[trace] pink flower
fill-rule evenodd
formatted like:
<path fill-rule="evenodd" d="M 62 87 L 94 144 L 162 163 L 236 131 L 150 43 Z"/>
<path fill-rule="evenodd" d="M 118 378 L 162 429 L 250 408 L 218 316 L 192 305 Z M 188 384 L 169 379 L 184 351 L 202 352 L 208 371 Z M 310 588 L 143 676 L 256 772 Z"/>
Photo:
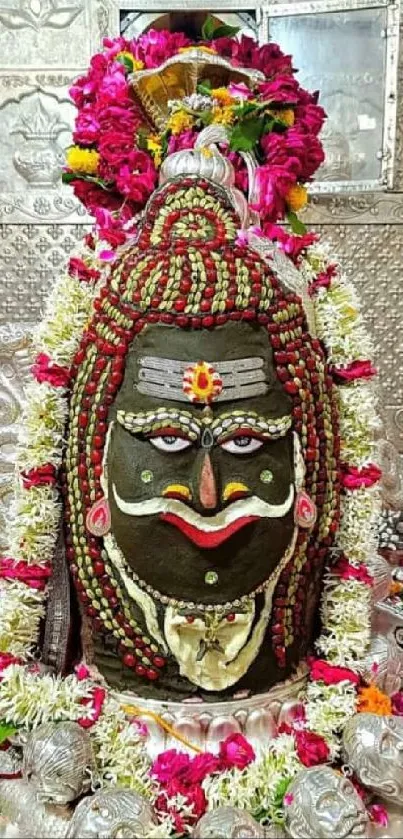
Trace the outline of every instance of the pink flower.
<path fill-rule="evenodd" d="M 349 669 L 347 668 L 330 665 L 326 661 L 318 659 L 309 659 L 308 663 L 310 667 L 310 676 L 313 681 L 322 681 L 327 685 L 333 685 L 343 681 L 348 681 L 354 684 L 359 684 L 360 679 L 359 676 Z"/>
<path fill-rule="evenodd" d="M 332 278 L 337 275 L 337 266 L 333 264 L 328 266 L 325 271 L 317 275 L 317 277 L 312 282 L 309 289 L 309 293 L 312 295 L 320 288 L 330 288 Z"/>
<path fill-rule="evenodd" d="M 245 83 L 241 82 L 242 83 L 230 83 L 228 86 L 228 91 L 230 95 L 237 99 L 244 100 L 248 100 L 254 97 L 254 93 L 248 87 Z"/>
<path fill-rule="evenodd" d="M 129 91 L 130 90 L 124 67 L 119 63 L 115 62 L 108 70 L 103 77 L 99 86 L 97 93 L 97 109 L 100 110 L 110 105 L 126 105 L 131 106 Z"/>
<path fill-rule="evenodd" d="M 36 486 L 53 485 L 56 483 L 56 468 L 51 464 L 46 464 L 21 473 L 22 482 L 24 489 L 29 489 Z"/>
<path fill-rule="evenodd" d="M 37 355 L 34 365 L 31 368 L 34 376 L 39 383 L 46 382 L 50 384 L 54 387 L 67 387 L 70 379 L 70 372 L 68 368 L 55 364 L 50 357 L 43 353 Z"/>
<path fill-rule="evenodd" d="M 353 381 L 360 378 L 368 379 L 378 374 L 376 369 L 368 359 L 364 361 L 355 361 L 345 367 L 335 367 L 332 371 L 336 378 L 345 381 Z"/>
<path fill-rule="evenodd" d="M 148 737 L 149 731 L 147 725 L 142 721 L 136 718 L 134 718 L 131 722 L 131 723 L 134 727 L 136 730 L 139 737 L 146 738 Z"/>
<path fill-rule="evenodd" d="M 158 781 L 162 784 L 167 784 L 174 778 L 176 778 L 186 770 L 188 769 L 190 762 L 190 758 L 187 754 L 171 749 L 160 754 L 153 763 L 151 767 L 150 774 L 157 778 Z"/>
<path fill-rule="evenodd" d="M 24 561 L 16 561 L 10 558 L 0 558 L 0 578 L 11 580 L 12 579 L 18 580 L 24 583 L 28 586 L 36 590 L 42 591 L 45 589 L 47 582 L 51 575 L 51 570 L 49 565 L 43 566 L 29 564 Z"/>
<path fill-rule="evenodd" d="M 370 818 L 372 822 L 379 825 L 383 827 L 387 827 L 389 819 L 388 814 L 386 809 L 383 805 L 377 804 L 373 804 L 368 807 L 368 811 Z"/>
<path fill-rule="evenodd" d="M 255 753 L 252 747 L 246 738 L 241 734 L 234 733 L 228 736 L 225 740 L 221 742 L 219 752 L 219 757 L 224 768 L 230 768 L 235 767 L 239 769 L 243 769 L 255 760 Z"/>
<path fill-rule="evenodd" d="M 157 173 L 149 155 L 141 151 L 137 151 L 131 156 L 130 165 L 125 165 L 120 168 L 116 181 L 117 187 L 121 193 L 135 203 L 140 209 L 144 206 L 155 187 L 157 177 Z"/>
<path fill-rule="evenodd" d="M 85 282 L 92 283 L 98 280 L 100 276 L 100 272 L 94 269 L 89 268 L 83 260 L 77 257 L 71 257 L 68 266 L 68 274 L 73 277 L 77 276 L 80 281 Z"/>
<path fill-rule="evenodd" d="M 22 660 L 19 658 L 8 653 L 0 652 L 0 674 L 8 667 L 13 664 L 22 664 Z"/>
<path fill-rule="evenodd" d="M 263 100 L 275 103 L 281 103 L 294 104 L 298 103 L 300 87 L 296 78 L 289 74 L 278 76 L 270 81 L 262 82 L 259 86 L 259 92 Z"/>
<path fill-rule="evenodd" d="M 133 147 L 133 139 L 136 128 L 141 120 L 140 113 L 137 112 L 137 108 L 134 103 L 130 102 L 122 104 L 111 104 L 106 107 L 100 107 L 97 115 L 102 135 L 110 131 L 118 132 L 132 140 L 131 145 Z"/>
<path fill-rule="evenodd" d="M 392 703 L 392 710 L 395 715 L 403 716 L 403 691 L 399 691 L 395 693 L 391 696 Z"/>
<path fill-rule="evenodd" d="M 285 199 L 287 193 L 290 187 L 296 183 L 296 176 L 285 168 L 281 166 L 267 165 L 258 167 L 256 171 L 256 180 L 259 193 L 259 200 L 253 208 L 257 210 L 261 215 L 264 221 L 276 222 L 278 220 L 284 218 L 286 206 Z"/>
<path fill-rule="evenodd" d="M 248 171 L 245 163 L 240 154 L 236 152 L 230 152 L 226 151 L 225 156 L 229 159 L 233 166 L 235 171 L 235 186 L 239 189 L 246 195 L 248 194 L 249 180 Z"/>
<path fill-rule="evenodd" d="M 265 235 L 272 240 L 278 242 L 280 250 L 287 254 L 295 263 L 298 263 L 299 258 L 304 251 L 318 239 L 318 234 L 311 232 L 298 236 L 290 234 L 282 227 L 270 223 L 265 225 L 264 231 Z"/>
<path fill-rule="evenodd" d="M 88 668 L 85 664 L 81 663 L 74 668 L 74 671 L 78 681 L 81 681 L 86 679 L 90 677 L 90 672 Z"/>
<path fill-rule="evenodd" d="M 193 148 L 197 138 L 197 133 L 191 130 L 187 130 L 177 135 L 171 135 L 171 136 L 168 142 L 168 153 L 171 154 L 189 148 Z"/>
<path fill-rule="evenodd" d="M 289 806 L 293 803 L 294 797 L 292 793 L 286 793 L 283 800 L 284 805 Z"/>
<path fill-rule="evenodd" d="M 380 469 L 373 464 L 369 464 L 369 465 L 360 469 L 353 467 L 345 467 L 341 477 L 341 482 L 343 486 L 349 489 L 353 489 L 372 486 L 380 480 L 382 473 Z"/>
<path fill-rule="evenodd" d="M 295 109 L 295 118 L 299 128 L 303 128 L 306 133 L 310 134 L 319 135 L 326 117 L 326 111 L 320 106 L 313 103 L 308 103 L 306 104 L 298 104 Z"/>
<path fill-rule="evenodd" d="M 118 130 L 113 129 L 104 132 L 100 138 L 98 149 L 103 160 L 107 163 L 110 168 L 118 170 L 124 163 L 127 163 L 134 148 L 134 140 L 132 134 L 125 134 Z"/>
<path fill-rule="evenodd" d="M 187 785 L 192 786 L 195 784 L 199 784 L 209 775 L 219 771 L 221 764 L 220 758 L 210 753 L 203 753 L 195 756 L 191 761 L 184 773 L 181 773 L 181 778 Z"/>
<path fill-rule="evenodd" d="M 122 227 L 123 219 L 115 214 L 104 208 L 95 209 L 96 228 L 100 239 L 107 242 L 113 249 L 125 243 L 126 239 L 126 235 Z"/>
<path fill-rule="evenodd" d="M 191 44 L 188 38 L 183 33 L 175 32 L 150 30 L 131 43 L 131 50 L 137 59 L 143 61 L 147 69 L 157 67 L 179 51 L 178 50 Z"/>
<path fill-rule="evenodd" d="M 354 579 L 367 585 L 372 588 L 374 582 L 373 578 L 369 573 L 365 565 L 363 564 L 356 566 L 351 565 L 348 561 L 346 557 L 343 557 L 333 566 L 332 571 L 343 579 Z"/>
<path fill-rule="evenodd" d="M 324 739 L 320 736 L 312 732 L 305 730 L 299 730 L 294 732 L 297 754 L 300 761 L 307 767 L 326 762 L 330 756 L 330 751 Z"/>
<path fill-rule="evenodd" d="M 77 117 L 73 134 L 73 138 L 74 142 L 84 146 L 95 144 L 98 140 L 100 126 L 95 114 L 94 108 L 92 104 L 88 104 L 81 109 Z"/>
<path fill-rule="evenodd" d="M 91 698 L 81 700 L 81 704 L 89 706 L 90 716 L 79 718 L 77 721 L 80 726 L 84 728 L 90 728 L 100 717 L 106 694 L 105 689 L 100 687 L 93 687 Z"/>

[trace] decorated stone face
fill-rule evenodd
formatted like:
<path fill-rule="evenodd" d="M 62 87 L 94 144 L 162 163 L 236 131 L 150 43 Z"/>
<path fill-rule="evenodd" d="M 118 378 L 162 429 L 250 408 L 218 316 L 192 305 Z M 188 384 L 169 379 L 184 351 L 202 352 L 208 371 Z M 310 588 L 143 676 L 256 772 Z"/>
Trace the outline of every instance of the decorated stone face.
<path fill-rule="evenodd" d="M 152 200 L 136 247 L 126 252 L 116 265 L 96 307 L 98 311 L 77 355 L 66 468 L 69 504 L 68 523 L 71 535 L 68 553 L 81 598 L 94 622 L 97 663 L 109 680 L 119 686 L 158 684 L 168 696 L 203 691 L 225 698 L 232 688 L 264 689 L 285 677 L 308 645 L 324 559 L 336 525 L 338 504 L 336 418 L 331 382 L 318 341 L 308 334 L 299 297 L 282 290 L 277 278 L 254 251 L 234 244 L 238 220 L 225 191 L 206 181 L 187 178 L 165 185 Z M 111 640 L 116 640 L 124 668 L 117 667 Z"/>
<path fill-rule="evenodd" d="M 306 839 L 326 839 L 332 837 L 343 839 L 350 837 L 365 837 L 369 835 L 368 818 L 364 804 L 349 780 L 328 767 L 318 766 L 301 771 L 289 788 L 289 796 L 290 802 L 285 809 L 287 834 L 294 839 L 302 837 Z"/>
<path fill-rule="evenodd" d="M 156 819 L 152 809 L 148 802 L 137 793 L 132 790 L 119 789 L 101 790 L 91 797 L 83 800 L 77 807 L 72 818 L 67 835 L 71 839 L 122 839 L 136 837 L 141 839 L 150 835 L 150 829 L 156 825 Z"/>
<path fill-rule="evenodd" d="M 402 803 L 403 789 L 403 720 L 398 717 L 364 713 L 354 716 L 347 724 L 343 733 L 343 745 L 346 760 L 353 768 L 359 780 L 365 785 L 382 797 L 398 804 Z"/>

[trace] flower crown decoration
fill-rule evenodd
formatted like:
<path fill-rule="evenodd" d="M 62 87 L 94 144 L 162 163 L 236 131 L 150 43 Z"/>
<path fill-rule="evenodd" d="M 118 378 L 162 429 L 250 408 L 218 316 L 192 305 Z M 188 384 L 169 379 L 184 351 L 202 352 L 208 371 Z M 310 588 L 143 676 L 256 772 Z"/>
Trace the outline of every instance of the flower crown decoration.
<path fill-rule="evenodd" d="M 181 150 L 193 148 L 201 131 L 212 124 L 224 127 L 226 139 L 219 149 L 235 167 L 235 186 L 248 196 L 248 154 L 256 161 L 254 207 L 259 215 L 263 232 L 270 236 L 272 224 L 287 217 L 295 233 L 304 232 L 295 213 L 305 206 L 307 199 L 306 186 L 325 157 L 318 135 L 325 119 L 325 112 L 317 103 L 318 93 L 310 94 L 300 86 L 294 74 L 291 57 L 283 54 L 278 46 L 271 43 L 260 46 L 248 36 L 235 37 L 236 28 L 216 25 L 207 17 L 200 42 L 193 42 L 183 34 L 152 30 L 130 41 L 121 37 L 103 40 L 104 50 L 93 57 L 87 74 L 77 80 L 69 92 L 78 110 L 73 137 L 75 144 L 68 149 L 64 181 L 72 183 L 75 194 L 90 213 L 102 220 L 102 210 L 119 213 L 121 226 L 142 211 L 157 184 L 160 168 L 167 156 Z M 159 80 L 164 92 L 158 90 Z"/>

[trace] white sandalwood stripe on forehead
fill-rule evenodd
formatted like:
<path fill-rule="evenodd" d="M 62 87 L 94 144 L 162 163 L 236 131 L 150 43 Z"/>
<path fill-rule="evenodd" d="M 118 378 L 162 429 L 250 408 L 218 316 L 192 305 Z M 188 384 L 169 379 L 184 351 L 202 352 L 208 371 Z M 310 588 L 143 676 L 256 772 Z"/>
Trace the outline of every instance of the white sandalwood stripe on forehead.
<path fill-rule="evenodd" d="M 268 389 L 267 379 L 264 369 L 264 360 L 259 356 L 211 362 L 205 362 L 219 377 L 221 391 L 214 396 L 214 402 L 248 398 L 265 394 Z M 176 401 L 189 402 L 184 387 L 184 379 L 189 368 L 196 367 L 201 362 L 193 362 L 153 356 L 144 356 L 139 359 L 138 381 L 135 386 L 139 392 L 146 395 L 170 399 Z"/>

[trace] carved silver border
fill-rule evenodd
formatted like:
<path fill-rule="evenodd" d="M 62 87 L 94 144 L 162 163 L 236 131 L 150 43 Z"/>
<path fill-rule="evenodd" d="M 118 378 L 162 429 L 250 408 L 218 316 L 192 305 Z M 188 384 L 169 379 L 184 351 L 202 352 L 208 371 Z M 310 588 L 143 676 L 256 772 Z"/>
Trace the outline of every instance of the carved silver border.
<path fill-rule="evenodd" d="M 113 0 L 96 0 L 97 10 L 93 38 L 92 51 L 98 48 L 102 38 L 106 36 L 113 37 L 120 34 L 120 11 L 129 11 L 161 12 L 161 14 L 178 10 L 194 11 L 231 12 L 241 11 L 256 12 L 256 20 L 258 28 L 258 40 L 263 43 L 268 40 L 268 24 L 267 17 L 263 12 L 263 5 L 255 0 L 208 0 L 187 0 L 186 4 L 183 0 L 170 0 L 169 4 L 164 0 Z"/>
<path fill-rule="evenodd" d="M 383 123 L 383 137 L 380 179 L 368 180 L 312 182 L 308 190 L 313 194 L 352 193 L 382 191 L 393 189 L 396 139 L 397 113 L 397 90 L 399 42 L 400 0 L 302 0 L 302 2 L 286 3 L 279 2 L 269 3 L 262 13 L 267 19 L 267 35 L 269 39 L 271 17 L 296 17 L 300 15 L 354 11 L 373 8 L 387 8 L 387 21 L 385 33 L 386 40 L 385 77 Z"/>

